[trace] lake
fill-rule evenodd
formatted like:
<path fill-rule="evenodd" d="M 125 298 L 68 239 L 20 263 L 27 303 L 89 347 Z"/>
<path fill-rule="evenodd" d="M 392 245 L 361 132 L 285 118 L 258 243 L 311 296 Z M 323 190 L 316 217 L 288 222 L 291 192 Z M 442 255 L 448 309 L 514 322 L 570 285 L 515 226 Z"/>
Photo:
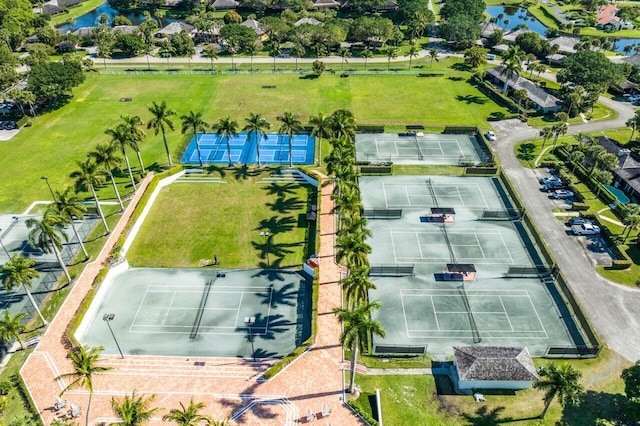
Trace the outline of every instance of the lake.
<path fill-rule="evenodd" d="M 497 25 L 508 30 L 512 30 L 517 26 L 523 24 L 527 25 L 528 29 L 536 32 L 542 35 L 546 35 L 547 28 L 533 16 L 529 14 L 527 10 L 523 8 L 504 6 L 490 6 L 485 9 L 491 17 L 498 18 L 498 15 L 502 14 L 505 16 L 496 22 Z"/>
<path fill-rule="evenodd" d="M 76 19 L 74 24 L 65 24 L 60 26 L 59 28 L 73 30 L 84 27 L 93 27 L 98 26 L 99 17 L 104 13 L 109 17 L 109 25 L 111 25 L 116 15 L 122 15 L 126 16 L 131 21 L 133 25 L 138 25 L 145 20 L 143 14 L 131 13 L 122 14 L 111 6 L 107 1 L 93 10 L 77 18 Z M 164 18 L 161 21 L 163 26 L 165 26 L 171 22 L 176 21 L 176 19 Z"/>

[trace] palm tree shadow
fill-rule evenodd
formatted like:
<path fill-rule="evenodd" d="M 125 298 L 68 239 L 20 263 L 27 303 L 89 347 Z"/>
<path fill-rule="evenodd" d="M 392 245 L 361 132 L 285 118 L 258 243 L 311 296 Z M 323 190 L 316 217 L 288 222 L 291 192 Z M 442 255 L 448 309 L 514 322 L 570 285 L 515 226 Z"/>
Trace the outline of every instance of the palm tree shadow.
<path fill-rule="evenodd" d="M 248 164 L 244 164 L 241 166 L 233 169 L 233 174 L 236 180 L 245 180 L 250 177 L 254 177 L 259 175 L 263 172 L 261 170 L 253 168 L 249 168 Z"/>
<path fill-rule="evenodd" d="M 511 421 L 511 419 L 501 419 L 500 415 L 505 409 L 505 407 L 501 406 L 489 410 L 488 406 L 484 405 L 476 410 L 474 414 L 464 413 L 462 416 L 468 421 L 470 425 L 479 426 L 494 426 L 499 424 L 505 422 Z"/>
<path fill-rule="evenodd" d="M 598 424 L 598 421 L 607 420 L 614 425 L 629 425 L 638 420 L 640 414 L 640 410 L 629 403 L 628 399 L 623 394 L 613 394 L 588 390 L 580 399 L 577 405 L 567 405 L 563 407 L 561 425 L 586 424 Z"/>
<path fill-rule="evenodd" d="M 456 100 L 463 102 L 467 104 L 483 104 L 487 103 L 488 99 L 487 98 L 483 96 L 471 95 L 456 95 Z"/>
<path fill-rule="evenodd" d="M 273 216 L 270 218 L 261 220 L 256 230 L 265 230 L 269 231 L 272 236 L 269 237 L 270 241 L 274 234 L 291 231 L 294 227 L 297 222 L 293 217 L 283 217 Z"/>
<path fill-rule="evenodd" d="M 274 182 L 264 188 L 268 193 L 270 195 L 276 195 L 279 197 L 283 197 L 288 194 L 288 195 L 295 194 L 295 190 L 293 184 L 286 183 L 284 184 Z"/>
<path fill-rule="evenodd" d="M 268 291 L 256 294 L 262 299 L 262 304 L 268 305 L 273 308 L 277 308 L 279 305 L 296 306 L 298 297 L 298 290 L 295 288 L 293 283 L 289 283 L 278 289 L 274 289 L 272 285 L 268 287 Z"/>
<path fill-rule="evenodd" d="M 287 213 L 294 210 L 299 210 L 302 206 L 302 202 L 299 198 L 295 197 L 287 198 L 282 197 L 278 197 L 275 202 L 271 203 L 265 203 L 272 210 L 279 213 Z"/>
<path fill-rule="evenodd" d="M 226 176 L 226 169 L 216 165 L 208 165 L 206 168 L 207 174 L 215 174 L 215 173 L 219 174 L 220 178 L 225 178 Z"/>

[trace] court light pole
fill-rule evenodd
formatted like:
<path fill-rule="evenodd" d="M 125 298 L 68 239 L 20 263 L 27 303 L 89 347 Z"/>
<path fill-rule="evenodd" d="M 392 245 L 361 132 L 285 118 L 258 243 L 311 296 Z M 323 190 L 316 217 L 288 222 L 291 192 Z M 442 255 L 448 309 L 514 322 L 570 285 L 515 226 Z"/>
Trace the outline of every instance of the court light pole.
<path fill-rule="evenodd" d="M 112 314 L 104 314 L 102 319 L 106 322 L 109 329 L 116 345 L 122 359 L 124 359 L 124 356 L 114 333 L 110 325 L 110 321 L 111 321 L 115 318 L 115 314 L 111 313 Z"/>
<path fill-rule="evenodd" d="M 244 317 L 244 323 L 248 328 L 249 334 L 249 338 L 251 345 L 252 353 L 252 357 L 254 362 L 256 361 L 254 344 L 253 340 L 252 327 L 255 323 L 255 317 Z"/>
<path fill-rule="evenodd" d="M 267 231 L 261 231 L 260 234 L 260 236 L 265 238 L 266 251 L 267 263 L 267 268 L 270 268 L 269 245 L 269 239 L 270 233 Z"/>
<path fill-rule="evenodd" d="M 54 202 L 55 204 L 57 201 L 47 176 L 41 176 L 41 179 L 45 181 L 51 194 L 51 195 Z"/>
<path fill-rule="evenodd" d="M 2 247 L 2 248 L 6 254 L 9 259 L 11 259 L 11 257 L 9 253 L 3 243 L 1 237 L 0 240 L 0 244 Z M 0 232 L 1 234 L 2 230 L 0 227 Z"/>

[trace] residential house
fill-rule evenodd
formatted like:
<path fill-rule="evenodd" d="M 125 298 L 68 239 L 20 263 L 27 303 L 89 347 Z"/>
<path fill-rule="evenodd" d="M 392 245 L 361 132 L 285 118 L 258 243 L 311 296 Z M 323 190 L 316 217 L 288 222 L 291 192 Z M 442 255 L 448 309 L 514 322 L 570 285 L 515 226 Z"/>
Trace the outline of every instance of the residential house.
<path fill-rule="evenodd" d="M 323 24 L 319 21 L 313 18 L 309 18 L 305 17 L 300 19 L 294 23 L 294 27 L 295 25 L 296 27 L 304 24 L 314 25 L 315 26 Z"/>
<path fill-rule="evenodd" d="M 481 36 L 483 38 L 487 38 L 492 35 L 495 31 L 500 30 L 504 32 L 506 32 L 503 28 L 492 22 L 488 21 L 487 21 L 480 24 Z"/>
<path fill-rule="evenodd" d="M 595 28 L 607 31 L 615 31 L 623 29 L 634 29 L 634 24 L 627 20 L 624 20 L 617 16 L 619 9 L 615 4 L 608 3 L 603 5 L 599 6 L 596 18 L 596 23 Z"/>
<path fill-rule="evenodd" d="M 155 33 L 155 37 L 160 38 L 166 38 L 184 31 L 190 35 L 192 35 L 195 29 L 195 27 L 191 25 L 187 24 L 183 22 L 179 22 L 175 21 L 177 22 L 172 22 L 166 26 Z"/>
<path fill-rule="evenodd" d="M 135 34 L 137 31 L 139 27 L 134 25 L 117 25 L 119 26 L 115 26 L 112 28 L 113 32 L 114 32 L 118 31 L 126 35 L 131 34 Z"/>
<path fill-rule="evenodd" d="M 477 346 L 454 346 L 454 364 L 457 377 L 457 387 L 462 390 L 479 389 L 500 389 L 519 390 L 528 388 L 539 378 L 537 372 L 527 348 L 523 347 Z"/>
<path fill-rule="evenodd" d="M 263 25 L 258 21 L 254 19 L 248 19 L 243 22 L 240 24 L 246 27 L 250 28 L 255 31 L 261 41 L 264 41 L 267 37 L 266 32 L 267 32 Z"/>
<path fill-rule="evenodd" d="M 562 108 L 562 101 L 549 93 L 544 89 L 538 86 L 533 82 L 519 75 L 512 75 L 507 82 L 508 91 L 512 92 L 518 90 L 523 89 L 527 91 L 527 99 L 532 107 L 545 114 L 559 112 Z M 503 72 L 503 66 L 487 69 L 487 78 L 493 82 L 503 87 L 506 79 L 506 73 Z"/>
<path fill-rule="evenodd" d="M 605 148 L 607 152 L 616 155 L 618 159 L 618 165 L 612 171 L 614 178 L 612 185 L 613 186 L 625 192 L 634 203 L 640 200 L 640 159 L 638 155 L 622 147 L 612 140 L 604 136 L 598 136 L 595 141 L 601 146 Z"/>
<path fill-rule="evenodd" d="M 213 7 L 217 10 L 224 10 L 235 9 L 239 6 L 239 2 L 235 0 L 215 0 L 213 3 Z"/>
<path fill-rule="evenodd" d="M 516 38 L 521 34 L 531 32 L 533 32 L 527 29 L 519 29 L 514 31 L 508 32 L 505 34 L 503 36 L 504 41 L 509 44 L 515 44 Z M 547 39 L 543 36 L 540 36 L 541 39 Z"/>
<path fill-rule="evenodd" d="M 565 36 L 556 37 L 548 40 L 548 41 L 551 46 L 556 45 L 558 46 L 557 54 L 567 55 L 571 54 L 576 53 L 576 47 L 575 49 L 576 44 L 580 41 L 578 38 Z"/>
<path fill-rule="evenodd" d="M 335 0 L 315 0 L 313 3 L 313 7 L 319 9 L 323 10 L 326 9 L 338 8 L 340 7 L 340 3 Z"/>

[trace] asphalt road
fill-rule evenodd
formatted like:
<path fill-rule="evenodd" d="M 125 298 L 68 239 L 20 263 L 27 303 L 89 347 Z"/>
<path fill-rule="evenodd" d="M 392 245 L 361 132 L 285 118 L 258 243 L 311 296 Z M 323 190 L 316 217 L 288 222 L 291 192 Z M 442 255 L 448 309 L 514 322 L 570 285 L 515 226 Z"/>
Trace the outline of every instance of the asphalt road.
<path fill-rule="evenodd" d="M 577 237 L 567 235 L 565 225 L 555 217 L 551 211 L 553 204 L 541 190 L 534 170 L 523 167 L 517 158 L 514 149 L 515 143 L 521 140 L 537 137 L 539 130 L 532 128 L 518 120 L 506 120 L 494 123 L 497 139 L 492 145 L 506 173 L 523 200 L 526 208 L 532 216 L 566 278 L 573 293 L 593 326 L 607 345 L 633 363 L 640 358 L 640 291 L 635 289 L 610 282 L 596 273 L 594 261 Z M 633 109 L 625 105 L 601 97 L 601 101 L 619 112 L 620 116 L 614 120 L 593 122 L 570 126 L 569 133 L 575 134 L 579 132 L 594 131 L 609 128 L 624 127 L 624 123 L 633 113 Z"/>

